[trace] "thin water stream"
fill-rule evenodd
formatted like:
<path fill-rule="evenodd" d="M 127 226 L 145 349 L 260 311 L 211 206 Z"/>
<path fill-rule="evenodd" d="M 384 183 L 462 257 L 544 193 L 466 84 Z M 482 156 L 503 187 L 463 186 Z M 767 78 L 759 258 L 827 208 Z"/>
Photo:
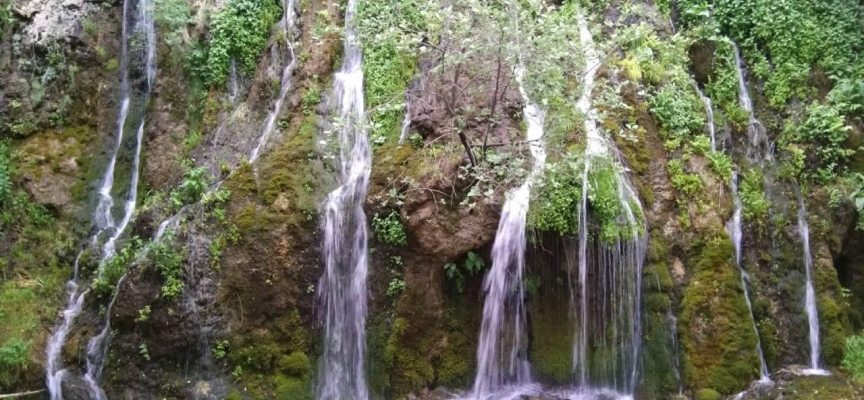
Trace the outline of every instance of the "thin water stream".
<path fill-rule="evenodd" d="M 812 275 L 813 264 L 810 245 L 810 236 L 806 205 L 800 189 L 796 189 L 796 193 L 798 202 L 798 232 L 802 245 L 806 279 L 805 286 L 805 311 L 808 317 L 809 333 L 810 353 L 809 368 L 805 370 L 805 374 L 814 375 L 829 375 L 828 371 L 821 368 L 820 357 L 820 328 L 815 290 L 813 283 Z"/>

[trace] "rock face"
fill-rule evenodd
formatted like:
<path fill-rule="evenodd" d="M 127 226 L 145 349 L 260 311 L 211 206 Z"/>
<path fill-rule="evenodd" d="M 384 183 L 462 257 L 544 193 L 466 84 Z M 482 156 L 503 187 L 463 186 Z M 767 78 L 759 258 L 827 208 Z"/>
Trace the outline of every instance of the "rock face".
<path fill-rule="evenodd" d="M 318 287 L 322 271 L 319 205 L 338 179 L 339 167 L 333 163 L 333 118 L 327 99 L 341 43 L 339 2 L 312 0 L 294 2 L 299 19 L 287 38 L 277 26 L 269 32 L 254 70 L 237 70 L 237 92 L 222 83 L 204 85 L 200 55 L 215 41 L 215 13 L 233 1 L 184 1 L 189 9 L 182 26 L 189 41 L 180 46 L 167 42 L 169 21 L 159 21 L 157 80 L 147 107 L 141 188 L 135 217 L 117 249 L 128 272 L 109 311 L 110 292 L 90 295 L 64 349 L 64 399 L 90 398 L 81 375 L 87 364 L 86 343 L 111 314 L 112 344 L 101 385 L 111 398 L 266 399 L 312 399 L 317 355 L 321 354 Z M 649 240 L 642 277 L 641 360 L 636 399 L 691 398 L 713 400 L 743 392 L 741 400 L 864 399 L 864 391 L 837 368 L 845 353 L 845 337 L 864 325 L 864 235 L 855 227 L 859 211 L 845 196 L 847 188 L 812 183 L 807 193 L 823 360 L 832 377 L 803 376 L 792 366 L 809 359 L 807 320 L 803 308 L 803 254 L 795 223 L 794 183 L 768 169 L 757 194 L 771 203 L 766 216 L 746 216 L 742 262 L 752 302 L 752 315 L 743 296 L 740 273 L 725 225 L 733 213 L 732 193 L 715 154 L 701 148 L 704 133 L 692 126 L 682 141 L 655 105 L 659 90 L 670 85 L 727 83 L 734 103 L 734 81 L 722 81 L 720 41 L 704 40 L 683 46 L 651 2 L 597 4 L 590 10 L 609 43 L 593 97 L 603 131 L 614 141 L 644 207 Z M 463 76 L 422 57 L 413 85 L 408 96 L 411 143 L 375 142 L 368 197 L 364 205 L 370 231 L 366 368 L 373 399 L 445 399 L 470 388 L 476 371 L 477 340 L 484 300 L 483 281 L 499 221 L 502 197 L 514 179 L 476 175 L 459 133 L 479 157 L 485 140 L 492 151 L 510 147 L 523 136 L 522 97 L 512 83 L 499 91 L 487 60 L 470 60 Z M 12 0 L 13 23 L 0 27 L 0 141 L 9 139 L 14 200 L 0 200 L 0 355 L 20 351 L 25 361 L 8 368 L 0 358 L 0 386 L 16 391 L 35 389 L 44 382 L 44 341 L 55 326 L 73 264 L 79 261 L 79 285 L 89 285 L 97 276 L 93 249 L 75 258 L 93 235 L 90 220 L 107 153 L 117 131 L 121 1 Z M 555 233 L 531 231 L 526 271 L 529 356 L 534 380 L 552 386 L 573 385 L 573 330 L 570 288 L 572 253 Z M 766 85 L 748 74 L 749 86 L 771 142 L 783 143 L 783 124 L 796 122 L 797 109 L 774 111 L 762 95 Z M 746 127 L 717 107 L 718 148 L 739 162 L 747 139 Z M 272 135 L 254 165 L 247 162 L 277 97 L 283 66 L 296 61 L 292 86 L 274 121 Z M 585 143 L 578 127 L 546 139 L 561 142 L 549 162 L 560 162 L 564 151 L 580 152 Z M 756 342 L 760 342 L 776 386 L 749 385 L 759 374 Z M 864 143 L 863 124 L 850 117 L 849 149 Z M 367 89 L 392 78 L 371 67 L 365 72 Z M 120 143 L 119 176 L 127 176 L 129 143 Z M 548 120 L 550 127 L 578 126 L 583 115 Z M 832 84 L 817 70 L 818 101 Z M 864 155 L 848 160 L 849 171 L 864 172 Z M 513 83 L 507 57 L 503 58 L 499 79 Z M 442 88 L 468 88 L 450 104 Z M 157 243 L 151 239 L 166 220 L 173 229 Z M 656 47 L 633 56 L 630 42 L 648 43 Z M 464 268 L 469 257 L 485 264 L 479 274 Z M 388 228 L 404 233 L 405 242 L 387 240 Z M 576 91 L 580 76 L 559 77 Z M 196 167 L 205 170 L 203 183 L 189 177 Z M 378 10 L 366 0 L 359 16 Z M 132 86 L 138 88 L 142 75 L 132 70 Z M 518 150 L 509 161 L 528 159 Z M 679 67 L 684 77 L 664 74 Z M 739 173 L 758 168 L 741 163 Z M 558 400 L 526 396 L 520 400 Z M 471 191 L 485 184 L 482 195 Z"/>

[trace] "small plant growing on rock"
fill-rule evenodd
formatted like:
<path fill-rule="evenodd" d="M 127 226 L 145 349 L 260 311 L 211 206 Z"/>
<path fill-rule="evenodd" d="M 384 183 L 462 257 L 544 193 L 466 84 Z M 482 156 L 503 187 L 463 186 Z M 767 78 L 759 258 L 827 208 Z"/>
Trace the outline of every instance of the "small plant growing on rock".
<path fill-rule="evenodd" d="M 395 212 L 391 212 L 387 217 L 381 217 L 377 213 L 373 218 L 373 224 L 372 222 L 375 237 L 382 242 L 394 245 L 401 245 L 403 246 L 407 244 L 407 235 L 404 227 L 399 219 L 399 215 Z"/>
<path fill-rule="evenodd" d="M 148 305 L 138 311 L 139 315 L 139 317 L 135 320 L 138 322 L 144 322 L 148 321 L 151 313 L 151 307 Z"/>
<path fill-rule="evenodd" d="M 227 354 L 229 346 L 229 342 L 227 340 L 223 340 L 217 342 L 213 350 L 213 354 L 216 359 L 223 359 Z"/>
<path fill-rule="evenodd" d="M 456 284 L 457 290 L 460 294 L 464 291 L 465 276 L 457 264 L 452 262 L 448 262 L 444 266 L 446 276 L 448 280 L 452 281 Z M 464 265 L 464 269 L 472 276 L 480 272 L 485 267 L 485 263 L 482 258 L 473 251 L 468 251 Z"/>
<path fill-rule="evenodd" d="M 394 298 L 401 294 L 406 289 L 406 283 L 402 279 L 398 278 L 394 278 L 388 285 L 387 296 L 391 298 Z"/>

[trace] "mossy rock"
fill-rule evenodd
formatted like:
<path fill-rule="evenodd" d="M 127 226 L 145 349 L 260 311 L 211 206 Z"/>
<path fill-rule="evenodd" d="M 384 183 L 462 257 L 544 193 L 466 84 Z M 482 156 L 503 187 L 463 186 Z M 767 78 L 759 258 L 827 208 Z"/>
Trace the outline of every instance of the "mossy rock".
<path fill-rule="evenodd" d="M 724 394 L 730 394 L 741 390 L 759 375 L 759 361 L 756 353 L 757 337 L 749 323 L 750 315 L 745 302 L 737 270 L 732 263 L 733 251 L 731 243 L 725 236 L 718 235 L 693 245 L 695 258 L 691 260 L 697 271 L 684 293 L 681 316 L 681 341 L 685 356 L 685 375 L 691 387 L 709 388 Z"/>
<path fill-rule="evenodd" d="M 724 397 L 720 393 L 715 390 L 711 389 L 701 389 L 696 391 L 694 396 L 694 400 L 720 400 Z"/>

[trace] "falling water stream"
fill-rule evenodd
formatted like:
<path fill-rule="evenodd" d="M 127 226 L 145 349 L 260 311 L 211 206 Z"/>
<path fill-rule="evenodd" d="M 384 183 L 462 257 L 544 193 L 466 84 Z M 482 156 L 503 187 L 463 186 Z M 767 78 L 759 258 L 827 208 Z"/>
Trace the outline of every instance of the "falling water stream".
<path fill-rule="evenodd" d="M 365 377 L 365 327 L 367 308 L 367 235 L 366 216 L 362 207 L 368 188 L 372 154 L 364 124 L 362 53 L 358 42 L 354 21 L 357 0 L 349 0 L 345 14 L 345 36 L 342 68 L 336 73 L 332 96 L 334 108 L 338 115 L 338 138 L 340 145 L 340 186 L 328 195 L 321 207 L 323 218 L 325 270 L 319 281 L 319 312 L 323 321 L 324 333 L 316 396 L 322 400 L 367 400 L 369 395 Z"/>
<path fill-rule="evenodd" d="M 582 188 L 582 200 L 578 217 L 579 230 L 578 245 L 578 291 L 571 292 L 571 305 L 576 325 L 572 355 L 574 376 L 577 386 L 572 398 L 612 397 L 619 398 L 631 398 L 636 386 L 639 354 L 641 345 L 641 279 L 647 244 L 644 221 L 636 215 L 642 215 L 641 204 L 631 183 L 621 167 L 623 162 L 614 146 L 598 129 L 596 112 L 591 101 L 596 69 L 601 64 L 585 17 L 580 14 L 577 18 L 586 66 L 582 84 L 583 92 L 577 103 L 577 107 L 585 117 L 586 144 Z M 623 228 L 618 239 L 611 243 L 601 243 L 589 237 L 589 200 L 592 183 L 591 170 L 605 167 L 615 168 L 618 199 L 624 212 L 618 223 Z M 603 358 L 593 357 L 593 351 L 603 351 Z"/>
<path fill-rule="evenodd" d="M 806 278 L 805 289 L 805 310 L 808 318 L 809 330 L 810 354 L 810 363 L 809 368 L 803 372 L 812 375 L 828 375 L 828 372 L 820 367 L 820 330 L 816 300 L 816 296 L 812 278 L 813 270 L 813 265 L 810 244 L 809 224 L 807 218 L 806 206 L 800 188 L 796 192 L 798 203 L 798 231 L 803 249 L 803 259 L 805 267 L 805 274 Z"/>
<path fill-rule="evenodd" d="M 106 260 L 114 255 L 116 242 L 124 232 L 134 215 L 137 202 L 137 191 L 145 122 L 144 115 L 155 77 L 155 32 L 152 15 L 152 2 L 144 0 L 134 5 L 128 0 L 123 2 L 123 16 L 121 46 L 121 97 L 119 115 L 117 121 L 117 137 L 98 192 L 98 202 L 93 218 L 97 230 L 91 241 L 91 247 L 96 247 L 103 232 L 109 235 L 102 246 L 98 276 L 101 277 L 103 272 L 101 266 Z M 132 95 L 129 84 L 131 35 L 141 35 L 145 45 L 144 58 L 144 68 L 146 83 L 140 101 L 140 120 L 136 129 L 135 144 L 130 180 L 122 215 L 119 224 L 115 222 L 113 196 L 116 164 L 123 140 Z M 68 298 L 67 305 L 63 312 L 63 322 L 54 331 L 49 340 L 46 352 L 46 377 L 48 390 L 52 400 L 62 399 L 62 379 L 66 372 L 61 365 L 60 354 L 65 343 L 73 322 L 82 309 L 85 296 L 90 290 L 81 290 L 78 284 L 79 263 L 83 252 L 76 258 L 72 279 L 66 283 Z M 102 399 L 104 395 L 96 382 L 98 376 L 90 367 L 90 353 L 88 344 L 88 369 L 85 379 L 90 387 L 92 397 Z M 104 342 L 108 333 L 104 332 L 98 336 L 104 337 L 100 341 Z"/>
<path fill-rule="evenodd" d="M 732 217 L 726 224 L 726 229 L 733 243 L 735 251 L 735 261 L 740 273 L 743 292 L 748 309 L 753 329 L 757 339 L 756 351 L 760 361 L 760 382 L 767 383 L 771 382 L 762 347 L 760 335 L 758 329 L 753 313 L 752 305 L 747 284 L 749 277 L 742 264 L 742 242 L 743 238 L 742 221 L 742 204 L 738 194 L 738 178 L 737 173 L 733 173 L 731 184 L 734 206 L 734 212 Z"/>
<path fill-rule="evenodd" d="M 525 72 L 521 65 L 513 69 L 524 102 L 523 117 L 527 125 L 526 138 L 533 161 L 533 168 L 522 185 L 507 194 L 492 250 L 492 266 L 484 279 L 483 288 L 486 295 L 479 344 L 477 351 L 478 369 L 471 398 L 481 400 L 507 397 L 506 391 L 517 392 L 531 381 L 529 364 L 527 358 L 527 336 L 524 277 L 526 242 L 526 225 L 532 184 L 543 171 L 546 156 L 543 138 L 544 112 L 531 101 L 523 84 Z"/>
<path fill-rule="evenodd" d="M 703 92 L 694 81 L 694 87 L 696 90 L 705 107 L 707 119 L 706 128 L 710 136 L 710 148 L 712 152 L 716 151 L 716 136 L 715 121 L 712 102 Z"/>

